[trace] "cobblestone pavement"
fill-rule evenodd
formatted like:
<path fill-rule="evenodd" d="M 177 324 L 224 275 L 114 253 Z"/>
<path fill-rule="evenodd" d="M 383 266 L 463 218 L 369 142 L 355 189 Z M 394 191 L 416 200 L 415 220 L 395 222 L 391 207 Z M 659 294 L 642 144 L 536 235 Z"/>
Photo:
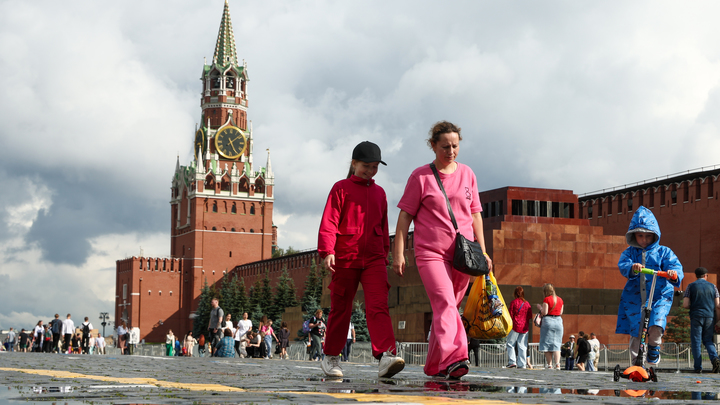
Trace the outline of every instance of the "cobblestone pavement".
<path fill-rule="evenodd" d="M 471 368 L 470 373 L 458 382 L 431 379 L 424 375 L 420 366 L 409 366 L 393 379 L 378 379 L 376 366 L 343 362 L 345 379 L 331 379 L 324 377 L 318 362 L 277 360 L 125 356 L 102 356 L 13 353 L 1 352 L 0 357 L 0 403 L 56 402 L 61 403 L 140 403 L 161 404 L 210 403 L 333 404 L 344 403 L 418 403 L 422 404 L 451 403 L 571 403 L 599 401 L 606 404 L 669 403 L 708 402 L 716 398 L 720 389 L 720 375 L 660 373 L 658 383 L 612 382 L 612 373 L 544 370 L 492 369 Z M 632 390 L 646 390 L 640 398 L 635 398 Z"/>

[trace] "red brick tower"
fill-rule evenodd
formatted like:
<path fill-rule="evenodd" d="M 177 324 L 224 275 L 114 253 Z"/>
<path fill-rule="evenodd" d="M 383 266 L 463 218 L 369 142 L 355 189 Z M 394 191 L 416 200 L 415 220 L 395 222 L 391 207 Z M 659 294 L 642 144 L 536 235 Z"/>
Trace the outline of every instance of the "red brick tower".
<path fill-rule="evenodd" d="M 164 259 L 130 258 L 117 262 L 117 290 L 116 323 L 123 319 L 140 327 L 142 336 L 151 341 L 160 341 L 168 328 L 183 334 L 192 327 L 191 313 L 197 308 L 200 291 L 206 280 L 211 285 L 220 280 L 226 272 L 238 265 L 270 258 L 276 243 L 272 220 L 274 179 L 268 151 L 266 167 L 256 167 L 253 161 L 253 141 L 252 122 L 248 120 L 247 64 L 238 62 L 228 4 L 226 0 L 211 66 L 205 64 L 202 72 L 201 123 L 194 136 L 195 158 L 186 166 L 181 166 L 178 157 L 171 187 L 171 258 L 166 265 Z"/>

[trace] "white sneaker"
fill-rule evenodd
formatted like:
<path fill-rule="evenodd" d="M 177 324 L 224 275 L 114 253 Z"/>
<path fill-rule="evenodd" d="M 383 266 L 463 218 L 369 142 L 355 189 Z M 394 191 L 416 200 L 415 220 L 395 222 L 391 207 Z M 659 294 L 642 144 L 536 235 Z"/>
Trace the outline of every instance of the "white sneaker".
<path fill-rule="evenodd" d="M 379 378 L 390 378 L 404 369 L 405 364 L 404 360 L 400 357 L 393 354 L 389 351 L 385 352 L 380 360 L 378 374 Z"/>
<path fill-rule="evenodd" d="M 321 364 L 321 368 L 326 375 L 330 377 L 343 377 L 343 373 L 340 364 L 339 356 L 330 356 L 326 355 L 324 359 L 322 360 Z"/>

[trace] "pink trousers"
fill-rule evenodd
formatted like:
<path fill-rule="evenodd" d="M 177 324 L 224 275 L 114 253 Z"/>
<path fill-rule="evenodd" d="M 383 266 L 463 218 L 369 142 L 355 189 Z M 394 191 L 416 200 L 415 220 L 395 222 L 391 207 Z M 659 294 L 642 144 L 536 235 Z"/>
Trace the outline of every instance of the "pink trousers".
<path fill-rule="evenodd" d="M 371 341 L 372 353 L 376 358 L 388 350 L 394 354 L 396 353 L 395 338 L 388 307 L 388 286 L 386 265 L 382 264 L 364 269 L 335 268 L 330 286 L 331 294 L 331 309 L 327 323 L 326 338 L 324 353 L 329 356 L 338 356 L 346 344 L 350 320 L 353 308 L 353 301 L 358 288 L 358 284 L 362 283 L 364 292 L 366 319 Z"/>
<path fill-rule="evenodd" d="M 426 363 L 424 369 L 426 375 L 433 376 L 439 373 L 445 373 L 446 369 L 454 363 L 468 359 L 468 343 L 465 330 L 458 310 L 463 299 L 469 283 L 470 276 L 453 269 L 450 262 L 440 259 L 418 259 L 416 261 L 419 273 L 431 304 L 433 316 Z"/>

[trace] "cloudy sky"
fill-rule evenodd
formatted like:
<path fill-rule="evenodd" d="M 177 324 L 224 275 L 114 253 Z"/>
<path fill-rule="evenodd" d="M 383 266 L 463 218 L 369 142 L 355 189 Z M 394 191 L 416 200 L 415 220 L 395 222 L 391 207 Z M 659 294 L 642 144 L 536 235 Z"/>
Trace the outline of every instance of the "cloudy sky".
<path fill-rule="evenodd" d="M 573 189 L 578 194 L 720 163 L 720 52 L 717 2 L 461 1 L 229 1 L 239 57 L 248 62 L 250 112 L 254 127 L 256 162 L 265 163 L 264 149 L 270 148 L 276 179 L 275 219 L 281 247 L 314 248 L 319 217 L 330 186 L 345 175 L 353 146 L 364 139 L 380 144 L 387 164 L 376 177 L 395 207 L 411 170 L 433 159 L 424 141 L 432 122 L 447 118 L 464 128 L 459 160 L 474 168 L 481 189 L 515 186 Z M 195 125 L 199 118 L 200 75 L 204 57 L 211 61 L 224 1 L 218 0 L 31 1 L 0 0 L 0 261 L 0 328 L 27 327 L 58 312 L 96 320 L 100 311 L 113 311 L 116 260 L 138 254 L 141 246 L 147 256 L 169 256 L 169 188 L 177 157 L 186 165 L 191 159 Z"/>

